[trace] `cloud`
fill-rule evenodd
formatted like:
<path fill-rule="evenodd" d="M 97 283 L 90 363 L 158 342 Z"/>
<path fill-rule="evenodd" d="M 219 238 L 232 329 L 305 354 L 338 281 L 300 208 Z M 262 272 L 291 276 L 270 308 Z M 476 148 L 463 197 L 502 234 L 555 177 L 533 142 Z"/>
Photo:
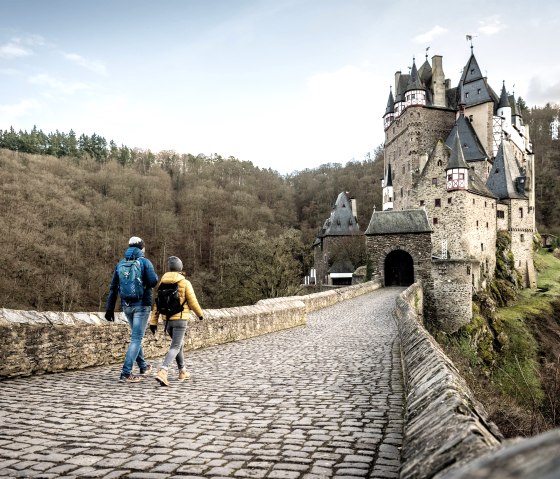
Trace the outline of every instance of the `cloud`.
<path fill-rule="evenodd" d="M 485 19 L 479 20 L 479 26 L 478 31 L 486 35 L 490 36 L 496 34 L 507 27 L 503 24 L 498 16 L 492 16 Z"/>
<path fill-rule="evenodd" d="M 430 30 L 413 38 L 413 42 L 423 44 L 428 43 L 438 36 L 440 36 L 448 32 L 448 29 L 437 25 Z"/>
<path fill-rule="evenodd" d="M 7 118 L 15 118 L 25 116 L 29 112 L 37 107 L 38 105 L 37 101 L 32 99 L 24 99 L 18 103 L 11 105 L 0 105 L 0 116 Z"/>
<path fill-rule="evenodd" d="M 545 84 L 541 77 L 533 76 L 530 81 L 528 89 L 526 101 L 530 104 L 536 104 L 543 105 L 547 103 L 553 103 L 560 104 L 560 82 Z"/>
<path fill-rule="evenodd" d="M 5 44 L 0 45 L 0 57 L 8 59 L 25 57 L 32 55 L 32 51 L 22 45 L 12 41 Z"/>
<path fill-rule="evenodd" d="M 44 45 L 44 39 L 38 35 L 31 35 L 22 38 L 18 37 L 11 38 L 7 43 L 0 45 L 0 58 L 4 58 L 9 59 L 25 57 L 33 55 L 33 47 Z"/>
<path fill-rule="evenodd" d="M 48 87 L 48 88 L 72 94 L 78 91 L 91 89 L 88 85 L 82 82 L 64 82 L 54 78 L 47 74 L 39 74 L 28 78 L 28 81 L 30 84 Z"/>
<path fill-rule="evenodd" d="M 106 67 L 102 62 L 89 60 L 85 58 L 80 55 L 72 53 L 63 53 L 63 55 L 66 59 L 71 61 L 82 67 L 87 69 L 95 73 L 102 75 L 106 75 Z"/>

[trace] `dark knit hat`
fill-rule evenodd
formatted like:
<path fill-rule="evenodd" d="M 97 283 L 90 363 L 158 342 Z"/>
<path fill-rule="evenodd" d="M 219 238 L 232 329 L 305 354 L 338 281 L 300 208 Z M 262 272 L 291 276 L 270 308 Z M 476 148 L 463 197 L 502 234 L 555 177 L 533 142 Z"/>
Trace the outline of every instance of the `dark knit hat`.
<path fill-rule="evenodd" d="M 183 265 L 182 260 L 175 256 L 170 256 L 168 259 L 168 270 L 171 272 L 181 272 L 183 269 Z"/>
<path fill-rule="evenodd" d="M 132 247 L 136 247 L 140 249 L 143 249 L 145 246 L 144 242 L 141 238 L 136 236 L 132 236 L 129 240 L 129 246 Z"/>

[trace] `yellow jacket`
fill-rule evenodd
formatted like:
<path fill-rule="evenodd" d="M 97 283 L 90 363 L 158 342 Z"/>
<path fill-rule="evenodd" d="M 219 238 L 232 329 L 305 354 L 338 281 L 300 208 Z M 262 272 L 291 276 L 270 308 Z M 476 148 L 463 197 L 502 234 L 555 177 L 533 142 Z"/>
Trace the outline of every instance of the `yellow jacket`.
<path fill-rule="evenodd" d="M 160 282 L 157 286 L 158 288 L 161 283 L 178 283 L 178 290 L 180 301 L 184 304 L 182 313 L 178 313 L 170 318 L 170 320 L 189 320 L 191 310 L 199 317 L 203 317 L 203 312 L 198 302 L 191 283 L 185 278 L 183 274 L 176 272 L 166 272 L 162 277 Z M 158 313 L 156 303 L 153 303 L 151 316 L 149 322 L 150 325 L 157 325 L 161 315 Z"/>

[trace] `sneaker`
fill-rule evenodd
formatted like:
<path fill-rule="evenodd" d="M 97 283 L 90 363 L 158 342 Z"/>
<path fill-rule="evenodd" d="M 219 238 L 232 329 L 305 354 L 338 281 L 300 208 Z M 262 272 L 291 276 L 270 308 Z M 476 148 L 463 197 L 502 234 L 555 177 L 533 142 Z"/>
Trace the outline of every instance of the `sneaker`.
<path fill-rule="evenodd" d="M 185 370 L 186 369 L 182 369 L 180 370 L 179 371 L 178 380 L 181 381 L 188 380 L 190 377 L 190 373 Z"/>
<path fill-rule="evenodd" d="M 131 374 L 127 376 L 123 374 L 121 374 L 119 380 L 120 382 L 124 383 L 128 383 L 137 382 L 141 381 L 141 377 Z"/>
<path fill-rule="evenodd" d="M 167 370 L 163 369 L 159 369 L 157 374 L 155 378 L 161 385 L 165 386 L 169 386 L 169 384 L 167 376 Z"/>
<path fill-rule="evenodd" d="M 150 364 L 148 364 L 145 368 L 141 369 L 143 368 L 140 369 L 140 374 L 143 375 L 150 373 L 153 369 L 152 365 Z"/>

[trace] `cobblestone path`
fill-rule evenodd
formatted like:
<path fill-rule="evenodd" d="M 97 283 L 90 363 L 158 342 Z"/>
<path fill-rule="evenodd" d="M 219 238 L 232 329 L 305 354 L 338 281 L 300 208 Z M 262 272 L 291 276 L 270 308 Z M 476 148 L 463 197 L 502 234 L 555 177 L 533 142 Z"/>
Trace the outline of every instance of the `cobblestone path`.
<path fill-rule="evenodd" d="M 310 314 L 307 326 L 188 353 L 187 365 L 192 375 L 191 380 L 179 383 L 173 370 L 171 388 L 160 387 L 152 376 L 134 384 L 118 383 L 120 364 L 43 376 L 0 381 L 0 477 L 21 477 L 194 478 L 209 477 L 290 478 L 349 477 L 398 478 L 399 452 L 402 440 L 403 398 L 399 348 L 395 325 L 390 312 L 401 289 L 386 288 Z"/>

